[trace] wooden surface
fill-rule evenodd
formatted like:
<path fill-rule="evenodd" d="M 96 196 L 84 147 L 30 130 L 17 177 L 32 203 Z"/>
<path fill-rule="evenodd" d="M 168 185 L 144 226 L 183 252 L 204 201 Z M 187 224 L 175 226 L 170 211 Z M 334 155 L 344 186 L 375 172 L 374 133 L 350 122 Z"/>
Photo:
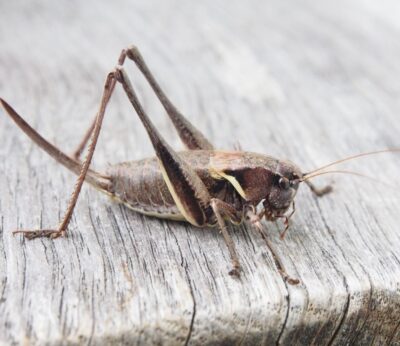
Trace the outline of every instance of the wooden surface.
<path fill-rule="evenodd" d="M 34 146 L 0 110 L 0 344 L 29 345 L 58 344 L 210 344 L 319 345 L 323 344 L 400 345 L 400 306 L 399 157 L 393 154 L 361 160 L 345 166 L 380 178 L 389 185 L 343 176 L 318 177 L 317 184 L 335 181 L 335 193 L 318 200 L 303 187 L 297 197 L 297 212 L 286 241 L 279 241 L 280 224 L 266 224 L 270 240 L 288 272 L 302 281 L 298 286 L 287 285 L 279 275 L 264 241 L 248 227 L 231 228 L 244 269 L 241 281 L 228 277 L 229 257 L 221 235 L 214 231 L 144 217 L 116 204 L 88 186 L 83 189 L 66 239 L 26 241 L 10 234 L 17 227 L 55 226 L 64 212 L 75 177 Z M 400 145 L 400 45 L 399 2 L 395 0 L 284 1 L 118 1 L 15 1 L 0 2 L 0 94 L 47 138 L 71 153 L 96 112 L 105 75 L 112 68 L 121 49 L 134 42 L 173 101 L 220 148 L 232 148 L 238 140 L 244 149 L 290 159 L 307 170 L 350 154 Z M 153 155 L 149 140 L 119 87 L 109 107 L 94 164 L 98 170 L 110 163 Z M 144 81 L 128 64 L 145 106 L 167 139 L 177 148 L 182 147 L 170 123 Z"/>

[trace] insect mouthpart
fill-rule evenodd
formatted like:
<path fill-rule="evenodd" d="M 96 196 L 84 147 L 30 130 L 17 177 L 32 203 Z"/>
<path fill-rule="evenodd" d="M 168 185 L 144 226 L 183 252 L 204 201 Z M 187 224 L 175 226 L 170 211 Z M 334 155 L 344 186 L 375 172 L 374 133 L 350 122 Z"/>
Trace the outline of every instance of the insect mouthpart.
<path fill-rule="evenodd" d="M 297 192 L 300 180 L 298 178 L 290 180 L 286 177 L 282 176 L 276 176 L 276 181 L 271 188 L 268 195 L 266 197 L 263 202 L 264 212 L 265 218 L 270 221 L 273 221 L 284 216 L 290 207 L 292 205 Z"/>

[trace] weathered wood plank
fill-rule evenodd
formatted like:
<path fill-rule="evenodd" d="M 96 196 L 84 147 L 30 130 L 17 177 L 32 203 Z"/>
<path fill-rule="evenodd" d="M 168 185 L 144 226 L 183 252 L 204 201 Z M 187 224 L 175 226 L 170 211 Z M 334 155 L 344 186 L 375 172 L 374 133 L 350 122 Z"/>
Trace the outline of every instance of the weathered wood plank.
<path fill-rule="evenodd" d="M 66 239 L 26 241 L 10 234 L 15 227 L 55 226 L 63 213 L 75 178 L 33 146 L 1 112 L 0 117 L 0 341 L 5 344 L 106 344 L 110 342 L 128 344 L 210 344 L 218 342 L 250 344 L 400 344 L 400 249 L 398 181 L 399 159 L 394 154 L 357 161 L 347 166 L 376 176 L 394 187 L 336 175 L 335 193 L 317 200 L 304 188 L 297 198 L 298 210 L 287 238 L 282 242 L 277 234 L 282 225 L 266 225 L 272 243 L 288 272 L 302 280 L 299 286 L 288 286 L 278 274 L 265 242 L 248 227 L 235 228 L 234 237 L 245 272 L 240 282 L 228 276 L 229 258 L 222 237 L 211 230 L 200 230 L 184 224 L 143 217 L 109 201 L 91 188 L 84 188 Z M 43 135 L 68 152 L 72 150 L 91 121 L 98 104 L 105 74 L 113 67 L 120 49 L 131 43 L 136 43 L 175 104 L 221 148 L 231 148 L 238 140 L 245 149 L 291 159 L 307 170 L 349 154 L 399 145 L 400 84 L 399 79 L 399 5 L 395 0 L 371 1 L 272 1 L 186 2 L 170 1 L 112 2 L 18 1 L 0 3 L 0 95 L 17 108 Z M 95 159 L 96 169 L 115 162 L 153 155 L 151 145 L 121 90 L 117 90 L 108 112 Z M 141 76 L 131 72 L 146 107 L 170 143 L 181 148 L 176 134 Z M 334 178 L 320 179 L 321 184 Z"/>

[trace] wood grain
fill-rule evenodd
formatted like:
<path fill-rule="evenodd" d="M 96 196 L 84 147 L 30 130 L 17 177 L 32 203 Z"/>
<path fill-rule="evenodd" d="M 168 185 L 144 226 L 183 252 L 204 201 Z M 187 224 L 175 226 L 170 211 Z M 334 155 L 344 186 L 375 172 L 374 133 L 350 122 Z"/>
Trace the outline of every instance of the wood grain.
<path fill-rule="evenodd" d="M 343 176 L 328 176 L 314 180 L 321 185 L 334 179 L 335 193 L 317 200 L 305 188 L 300 191 L 292 227 L 284 241 L 279 241 L 280 224 L 266 224 L 268 236 L 288 272 L 302 281 L 298 286 L 287 285 L 278 273 L 265 242 L 248 227 L 231 228 L 244 269 L 241 281 L 228 277 L 229 257 L 221 235 L 211 230 L 144 217 L 108 200 L 90 187 L 83 189 L 66 239 L 26 241 L 11 234 L 12 229 L 56 225 L 64 212 L 75 178 L 32 144 L 0 111 L 0 343 L 5 345 L 130 344 L 198 345 L 202 344 L 365 345 L 400 345 L 400 307 L 399 156 L 389 154 L 349 163 L 346 167 L 377 177 L 389 185 Z M 14 1 L 0 3 L 0 96 L 9 101 L 43 135 L 67 152 L 72 152 L 93 117 L 99 103 L 104 77 L 113 67 L 121 49 L 131 43 L 136 44 L 171 99 L 220 148 L 232 148 L 238 141 L 244 149 L 291 159 L 306 170 L 354 153 L 399 146 L 400 80 L 399 2 L 392 0 L 295 1 L 291 0 L 202 2 L 163 1 Z M 119 87 L 109 108 L 94 161 L 98 171 L 112 163 L 153 155 L 149 140 Z M 169 142 L 176 148 L 183 147 L 144 79 L 128 65 L 145 106 Z"/>

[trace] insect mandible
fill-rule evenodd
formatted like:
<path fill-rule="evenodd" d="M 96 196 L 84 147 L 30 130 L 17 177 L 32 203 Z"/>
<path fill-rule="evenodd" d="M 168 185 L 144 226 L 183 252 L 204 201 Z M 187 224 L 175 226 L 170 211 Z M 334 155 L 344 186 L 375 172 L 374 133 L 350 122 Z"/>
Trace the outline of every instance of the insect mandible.
<path fill-rule="evenodd" d="M 395 149 L 384 150 L 356 155 L 324 166 L 304 174 L 301 169 L 291 162 L 256 153 L 240 151 L 217 151 L 208 139 L 184 117 L 166 96 L 144 61 L 138 49 L 134 45 L 122 50 L 118 60 L 118 65 L 107 75 L 99 109 L 94 120 L 74 154 L 69 156 L 47 141 L 19 116 L 9 104 L 0 98 L 0 102 L 7 113 L 31 139 L 57 161 L 76 174 L 78 178 L 65 214 L 57 229 L 17 230 L 13 233 L 22 233 L 28 240 L 40 237 L 58 238 L 65 235 L 84 180 L 131 209 L 143 214 L 168 219 L 185 221 L 197 227 L 219 226 L 229 252 L 233 267 L 228 274 L 239 276 L 240 264 L 234 244 L 226 226 L 225 220 L 238 224 L 247 220 L 263 235 L 261 224 L 263 218 L 269 221 L 283 219 L 286 227 L 281 234 L 282 239 L 289 226 L 289 220 L 295 210 L 294 198 L 301 183 L 305 182 L 316 196 L 321 196 L 331 191 L 330 185 L 322 189 L 318 189 L 308 180 L 318 175 L 330 173 L 349 173 L 344 171 L 325 171 L 328 167 L 347 160 L 366 155 L 399 150 Z M 106 109 L 108 103 L 117 83 L 120 83 L 146 130 L 156 153 L 156 157 L 137 161 L 121 163 L 111 166 L 105 174 L 97 172 L 89 168 L 96 146 Z M 187 151 L 177 152 L 165 141 L 144 110 L 126 73 L 123 66 L 127 58 L 133 61 L 144 76 L 160 101 L 174 125 Z M 278 268 L 289 282 L 294 283 L 299 281 L 289 277 L 278 262 Z M 90 141 L 85 159 L 81 162 L 80 155 Z M 145 168 L 147 174 L 142 174 Z"/>

